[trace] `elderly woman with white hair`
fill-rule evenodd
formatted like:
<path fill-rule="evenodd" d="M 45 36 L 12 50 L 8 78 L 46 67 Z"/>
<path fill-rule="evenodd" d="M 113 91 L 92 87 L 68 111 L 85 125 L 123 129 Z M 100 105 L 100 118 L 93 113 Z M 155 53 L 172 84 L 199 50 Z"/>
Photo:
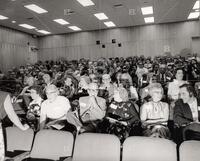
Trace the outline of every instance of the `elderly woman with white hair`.
<path fill-rule="evenodd" d="M 68 112 L 71 108 L 70 102 L 69 101 L 66 97 L 62 96 L 59 95 L 59 93 L 58 89 L 55 85 L 51 84 L 52 85 L 47 86 L 46 91 L 47 99 L 41 104 L 40 121 L 40 129 L 50 129 L 63 130 L 68 131 L 75 132 L 76 128 L 74 126 L 67 122 L 67 118 L 66 117 Z"/>
<path fill-rule="evenodd" d="M 149 89 L 149 93 L 152 99 L 153 100 L 146 103 L 145 102 L 141 108 L 140 114 L 140 118 L 142 122 L 143 129 L 143 133 L 145 136 L 158 137 L 164 138 L 168 138 L 170 137 L 169 130 L 167 126 L 169 115 L 169 105 L 166 103 L 161 101 L 161 100 L 163 96 L 163 89 L 160 83 L 152 83 Z"/>
<path fill-rule="evenodd" d="M 99 124 L 99 128 L 101 131 L 99 132 L 105 133 L 109 133 L 117 135 L 120 139 L 122 141 L 127 137 L 130 135 L 140 135 L 141 130 L 140 129 L 140 121 L 138 112 L 137 112 L 135 104 L 131 101 L 130 101 L 128 97 L 128 93 L 126 89 L 122 87 L 119 87 L 114 89 L 114 99 L 110 104 L 108 107 L 106 117 L 103 122 Z"/>

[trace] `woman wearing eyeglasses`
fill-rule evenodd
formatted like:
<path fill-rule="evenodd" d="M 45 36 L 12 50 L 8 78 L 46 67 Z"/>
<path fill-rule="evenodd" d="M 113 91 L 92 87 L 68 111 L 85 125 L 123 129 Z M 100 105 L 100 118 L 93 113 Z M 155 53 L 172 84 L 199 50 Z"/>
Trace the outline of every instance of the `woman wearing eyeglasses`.
<path fill-rule="evenodd" d="M 47 86 L 46 90 L 47 100 L 44 101 L 41 106 L 40 121 L 40 129 L 48 128 L 53 129 L 60 130 L 64 130 L 74 132 L 75 128 L 70 124 L 67 121 L 67 117 L 66 117 L 68 112 L 71 108 L 70 102 L 69 101 L 66 97 L 62 96 L 59 95 L 59 93 L 58 89 L 55 85 L 51 84 L 52 85 Z"/>

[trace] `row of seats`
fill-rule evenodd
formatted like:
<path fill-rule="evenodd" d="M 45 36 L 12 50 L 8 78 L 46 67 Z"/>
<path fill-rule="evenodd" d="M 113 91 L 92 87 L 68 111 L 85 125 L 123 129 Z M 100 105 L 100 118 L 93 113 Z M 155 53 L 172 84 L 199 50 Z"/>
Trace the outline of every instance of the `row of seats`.
<path fill-rule="evenodd" d="M 89 133 L 85 133 L 78 135 L 75 141 L 73 135 L 69 132 L 64 131 L 48 130 L 44 130 L 37 132 L 34 139 L 34 132 L 30 129 L 26 131 L 22 131 L 17 128 L 13 127 L 7 127 L 6 132 L 7 154 L 18 151 L 22 151 L 25 152 L 16 157 L 13 157 L 13 160 L 22 160 L 21 158 L 25 156 L 31 158 L 35 158 L 55 160 L 59 160 L 64 157 L 66 161 L 122 161 L 178 161 L 196 161 L 200 160 L 199 152 L 200 150 L 200 141 L 186 141 L 181 144 L 179 148 L 179 160 L 177 154 L 177 147 L 175 143 L 171 141 L 166 139 L 145 137 L 135 137 L 137 136 L 128 137 L 121 146 L 119 139 L 114 135 L 107 134 Z"/>

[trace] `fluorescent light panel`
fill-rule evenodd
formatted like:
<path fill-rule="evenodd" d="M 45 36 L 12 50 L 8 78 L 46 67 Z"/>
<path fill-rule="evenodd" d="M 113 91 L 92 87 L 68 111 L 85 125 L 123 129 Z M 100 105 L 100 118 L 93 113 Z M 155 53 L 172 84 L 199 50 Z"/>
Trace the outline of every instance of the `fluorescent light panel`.
<path fill-rule="evenodd" d="M 49 34 L 51 33 L 45 30 L 38 30 L 37 32 L 44 34 Z"/>
<path fill-rule="evenodd" d="M 145 23 L 154 23 L 154 17 L 145 17 L 144 19 Z"/>
<path fill-rule="evenodd" d="M 9 18 L 8 17 L 1 15 L 0 16 L 0 20 L 4 20 Z"/>
<path fill-rule="evenodd" d="M 143 15 L 146 15 L 153 14 L 153 7 L 151 6 L 147 7 L 142 7 L 141 10 Z"/>
<path fill-rule="evenodd" d="M 200 1 L 198 0 L 197 0 L 194 5 L 193 7 L 194 11 L 195 9 L 199 9 L 200 7 Z"/>
<path fill-rule="evenodd" d="M 198 12 L 191 12 L 188 17 L 188 19 L 194 19 L 199 17 L 200 13 Z"/>
<path fill-rule="evenodd" d="M 79 3 L 85 7 L 95 5 L 93 2 L 94 1 L 88 0 L 77 0 Z"/>
<path fill-rule="evenodd" d="M 70 26 L 67 28 L 69 28 L 75 31 L 80 31 L 81 29 L 79 27 L 75 26 Z"/>
<path fill-rule="evenodd" d="M 112 21 L 108 21 L 103 23 L 108 27 L 115 27 L 116 26 Z"/>
<path fill-rule="evenodd" d="M 19 26 L 29 29 L 35 29 L 35 27 L 27 24 L 19 24 Z"/>
<path fill-rule="evenodd" d="M 104 20 L 109 18 L 103 13 L 97 13 L 93 15 L 99 19 L 100 20 Z"/>
<path fill-rule="evenodd" d="M 54 21 L 62 25 L 66 25 L 70 23 L 68 22 L 63 19 L 55 19 L 52 21 Z"/>
<path fill-rule="evenodd" d="M 29 4 L 31 5 L 27 5 L 23 6 L 39 14 L 48 12 L 48 11 L 34 4 Z"/>

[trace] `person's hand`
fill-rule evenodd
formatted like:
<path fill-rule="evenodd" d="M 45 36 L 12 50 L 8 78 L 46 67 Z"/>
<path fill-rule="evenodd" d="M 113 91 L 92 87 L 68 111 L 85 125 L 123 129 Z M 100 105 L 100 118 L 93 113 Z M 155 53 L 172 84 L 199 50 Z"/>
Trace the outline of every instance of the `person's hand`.
<path fill-rule="evenodd" d="M 110 121 L 108 122 L 113 123 L 117 122 L 118 121 L 114 119 L 109 117 L 105 117 Z"/>
<path fill-rule="evenodd" d="M 86 122 L 90 120 L 90 115 L 91 114 L 87 113 L 85 115 L 81 117 L 84 123 L 85 122 Z"/>
<path fill-rule="evenodd" d="M 121 124 L 127 126 L 128 125 L 127 122 L 123 121 L 120 121 Z"/>
<path fill-rule="evenodd" d="M 30 86 L 25 86 L 27 87 L 24 87 L 21 93 L 20 94 L 20 95 L 24 95 L 26 91 L 27 91 Z"/>
<path fill-rule="evenodd" d="M 28 86 L 24 87 L 25 88 L 21 91 L 25 93 L 28 89 L 30 86 Z"/>
<path fill-rule="evenodd" d="M 147 122 L 143 122 L 142 125 L 143 128 L 147 127 L 149 124 Z"/>
<path fill-rule="evenodd" d="M 28 124 L 24 124 L 22 128 L 20 129 L 24 131 L 29 129 L 30 128 Z"/>
<path fill-rule="evenodd" d="M 17 97 L 13 96 L 11 100 L 12 103 L 15 103 L 17 101 Z"/>
<path fill-rule="evenodd" d="M 89 99 L 90 104 L 94 104 L 92 105 L 96 104 L 96 101 L 95 96 L 90 96 Z"/>

